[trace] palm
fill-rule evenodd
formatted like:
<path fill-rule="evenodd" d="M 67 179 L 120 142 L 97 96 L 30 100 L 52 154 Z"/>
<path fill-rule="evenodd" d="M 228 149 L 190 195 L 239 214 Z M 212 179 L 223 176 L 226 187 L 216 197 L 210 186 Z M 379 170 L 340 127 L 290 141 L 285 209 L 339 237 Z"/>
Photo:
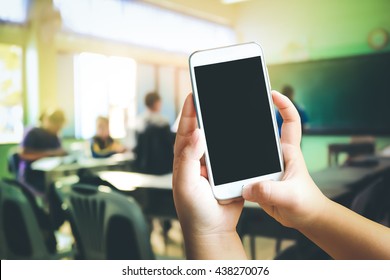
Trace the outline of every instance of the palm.
<path fill-rule="evenodd" d="M 207 176 L 206 168 L 202 159 L 205 149 L 205 142 L 203 133 L 197 127 L 196 118 L 191 96 L 189 96 L 186 101 L 184 106 L 176 139 L 175 148 L 175 152 L 173 184 L 173 190 L 175 201 L 175 205 L 184 230 L 189 230 L 201 233 L 226 232 L 235 231 L 236 225 L 242 209 L 243 201 L 241 200 L 233 203 L 225 204 L 220 204 L 214 197 Z"/>

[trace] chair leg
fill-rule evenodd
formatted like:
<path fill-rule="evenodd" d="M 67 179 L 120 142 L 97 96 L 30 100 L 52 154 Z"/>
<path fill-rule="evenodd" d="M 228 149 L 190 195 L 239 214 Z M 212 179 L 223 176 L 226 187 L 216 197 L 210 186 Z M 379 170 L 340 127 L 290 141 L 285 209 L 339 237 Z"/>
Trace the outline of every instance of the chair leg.
<path fill-rule="evenodd" d="M 171 223 L 170 220 L 164 220 L 164 218 L 161 222 L 162 224 L 163 234 L 165 249 L 165 253 L 168 254 L 168 232 L 171 227 Z"/>
<path fill-rule="evenodd" d="M 255 239 L 256 237 L 251 235 L 249 236 L 250 244 L 250 248 L 251 256 L 252 260 L 255 260 L 256 258 L 256 248 Z"/>
<path fill-rule="evenodd" d="M 284 241 L 280 238 L 279 237 L 276 241 L 276 243 L 275 250 L 277 256 L 279 253 L 280 253 L 282 241 Z"/>

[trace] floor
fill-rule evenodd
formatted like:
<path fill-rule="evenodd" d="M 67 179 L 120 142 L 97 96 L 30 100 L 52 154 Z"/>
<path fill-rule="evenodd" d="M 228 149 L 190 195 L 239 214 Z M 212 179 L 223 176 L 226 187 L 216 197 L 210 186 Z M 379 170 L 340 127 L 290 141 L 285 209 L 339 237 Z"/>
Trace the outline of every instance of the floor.
<path fill-rule="evenodd" d="M 172 221 L 172 228 L 168 232 L 168 238 L 164 240 L 163 232 L 161 224 L 158 220 L 153 220 L 153 230 L 151 236 L 151 242 L 154 253 L 158 256 L 167 257 L 171 259 L 185 259 L 185 255 L 182 234 L 179 222 L 177 221 Z M 276 240 L 271 238 L 255 237 L 255 253 L 256 259 L 263 260 L 271 259 L 275 258 L 276 254 L 275 250 L 276 246 Z M 251 256 L 250 249 L 250 239 L 248 235 L 243 238 L 243 244 L 248 257 Z M 288 247 L 294 244 L 294 242 L 289 240 L 283 240 L 281 247 L 281 251 Z"/>

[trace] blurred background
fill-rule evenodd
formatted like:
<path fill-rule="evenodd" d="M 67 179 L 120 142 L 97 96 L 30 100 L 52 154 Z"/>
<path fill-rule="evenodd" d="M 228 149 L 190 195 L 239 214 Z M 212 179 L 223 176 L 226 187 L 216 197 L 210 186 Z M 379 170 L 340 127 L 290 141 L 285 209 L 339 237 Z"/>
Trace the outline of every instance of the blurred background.
<path fill-rule="evenodd" d="M 179 225 L 169 214 L 154 215 L 149 205 L 160 205 L 162 210 L 173 208 L 172 201 L 156 200 L 159 195 L 148 191 L 130 192 L 140 186 L 170 185 L 169 155 L 157 155 L 163 150 L 171 154 L 171 147 L 140 145 L 145 130 L 139 122 L 157 114 L 157 121 L 169 127 L 172 143 L 181 107 L 191 88 L 188 65 L 188 55 L 197 50 L 253 41 L 260 43 L 264 50 L 272 88 L 281 91 L 292 92 L 297 107 L 305 114 L 302 148 L 309 171 L 314 173 L 345 164 L 353 157 L 363 154 L 371 157 L 362 159 L 358 164 L 378 167 L 383 163 L 372 155 L 390 156 L 390 118 L 388 112 L 390 101 L 390 2 L 386 0 L 363 1 L 341 0 L 318 1 L 308 0 L 293 1 L 233 0 L 0 0 L 0 178 L 34 185 L 20 174 L 20 162 L 28 164 L 41 160 L 40 165 L 32 166 L 34 180 L 41 175 L 43 187 L 26 186 L 40 210 L 59 224 L 52 226 L 58 243 L 70 243 L 80 257 L 82 233 L 75 234 L 76 221 L 68 222 L 68 228 L 63 229 L 63 217 L 58 221 L 53 217 L 53 208 L 49 198 L 55 183 L 62 180 L 58 189 L 87 177 L 108 181 L 111 189 L 120 189 L 139 203 L 152 235 L 152 249 L 155 254 L 167 257 L 185 258 Z M 282 237 L 250 233 L 243 240 L 249 253 L 255 258 L 273 258 L 283 249 L 296 243 L 287 233 L 287 241 L 280 245 Z M 52 161 L 41 161 L 47 156 L 28 158 L 29 152 L 47 152 L 27 133 L 34 127 L 45 127 L 45 117 L 50 122 L 59 122 L 52 110 L 60 111 L 64 117 L 55 136 L 62 141 L 60 145 L 47 147 L 47 150 L 62 149 L 50 155 Z M 98 116 L 107 121 L 108 135 L 100 134 Z M 30 255 L 6 254 L 3 258 L 29 258 L 34 250 L 30 248 Z M 84 251 L 84 258 L 111 258 L 107 255 L 88 255 Z M 158 136 L 146 136 L 147 139 L 163 137 L 164 131 Z M 93 185 L 103 185 L 100 181 L 87 181 Z M 66 204 L 67 196 L 56 198 Z M 105 178 L 101 172 L 112 170 Z M 124 182 L 130 181 L 127 186 L 116 186 Z M 154 106 L 153 95 L 159 104 Z M 6 231 L 3 217 L 2 231 Z M 99 157 L 100 161 L 88 160 Z M 144 173 L 153 177 L 142 177 Z M 345 204 L 353 200 L 349 197 Z M 125 238 L 118 235 L 114 239 Z"/>

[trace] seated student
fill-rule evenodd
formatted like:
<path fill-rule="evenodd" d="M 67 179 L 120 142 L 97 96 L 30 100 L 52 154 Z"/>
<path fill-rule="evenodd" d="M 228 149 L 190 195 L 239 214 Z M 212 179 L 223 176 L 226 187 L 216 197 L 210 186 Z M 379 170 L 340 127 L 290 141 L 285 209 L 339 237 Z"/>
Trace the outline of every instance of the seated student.
<path fill-rule="evenodd" d="M 294 105 L 298 112 L 300 117 L 301 123 L 302 131 L 305 131 L 307 129 L 309 120 L 307 114 L 303 108 L 297 104 L 294 100 L 294 89 L 293 87 L 289 85 L 285 85 L 282 89 L 281 93 L 290 99 Z M 281 136 L 281 128 L 283 123 L 283 119 L 280 112 L 278 110 L 276 113 L 276 116 L 279 132 Z"/>
<path fill-rule="evenodd" d="M 65 150 L 61 147 L 61 142 L 58 135 L 65 122 L 65 116 L 63 111 L 59 109 L 48 110 L 43 113 L 40 118 L 40 127 L 36 127 L 29 130 L 26 134 L 21 144 L 21 149 L 20 156 L 21 160 L 19 166 L 19 180 L 31 186 L 39 192 L 44 192 L 44 178 L 42 172 L 31 170 L 31 163 L 43 157 L 58 156 L 66 155 Z"/>
<path fill-rule="evenodd" d="M 96 135 L 92 138 L 91 143 L 91 150 L 93 158 L 106 158 L 112 156 L 113 154 L 126 152 L 126 150 L 123 146 L 112 138 L 109 133 L 109 119 L 106 117 L 99 116 L 96 121 Z"/>
<path fill-rule="evenodd" d="M 164 174 L 172 172 L 173 150 L 174 135 L 171 131 L 168 120 L 160 114 L 161 108 L 161 98 L 158 93 L 153 92 L 147 94 L 145 98 L 145 104 L 147 108 L 146 112 L 139 118 L 137 125 L 137 144 L 134 150 L 136 157 L 134 165 L 135 170 L 138 172 L 153 174 Z"/>
<path fill-rule="evenodd" d="M 272 97 L 284 120 L 281 141 L 285 166 L 285 175 L 281 181 L 263 181 L 244 187 L 242 195 L 244 199 L 255 202 L 259 203 L 268 214 L 285 226 L 297 229 L 335 259 L 390 259 L 390 229 L 365 218 L 325 197 L 313 181 L 309 174 L 300 148 L 301 134 L 301 126 L 299 114 L 294 105 L 288 98 L 273 90 Z M 244 204 L 243 199 L 236 199 L 220 204 L 213 196 L 208 180 L 205 164 L 202 159 L 205 148 L 205 140 L 197 125 L 195 112 L 191 94 L 185 102 L 175 144 L 175 153 L 173 179 L 173 193 L 177 212 L 184 235 L 187 258 L 194 259 L 247 259 L 241 240 L 235 230 Z"/>

